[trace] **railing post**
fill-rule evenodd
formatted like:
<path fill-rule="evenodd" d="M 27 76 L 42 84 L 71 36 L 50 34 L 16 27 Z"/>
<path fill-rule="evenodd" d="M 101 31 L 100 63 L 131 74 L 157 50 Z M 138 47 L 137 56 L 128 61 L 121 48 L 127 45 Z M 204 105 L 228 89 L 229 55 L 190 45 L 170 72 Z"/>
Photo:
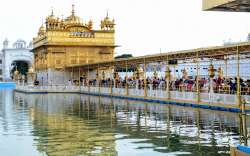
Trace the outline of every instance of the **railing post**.
<path fill-rule="evenodd" d="M 100 67 L 98 62 L 97 76 L 98 86 L 98 93 L 100 96 L 100 88 L 101 84 L 100 79 L 100 73 L 99 69 Z"/>
<path fill-rule="evenodd" d="M 71 84 L 74 85 L 74 80 L 73 82 L 74 76 L 74 71 L 72 66 L 71 68 Z M 52 77 L 52 79 L 53 79 L 53 78 Z"/>
<path fill-rule="evenodd" d="M 174 73 L 173 77 L 175 78 L 173 78 L 175 82 L 176 78 L 176 65 L 175 64 L 173 65 L 174 69 Z"/>
<path fill-rule="evenodd" d="M 196 85 L 197 99 L 197 103 L 199 103 L 201 99 L 200 98 L 200 92 L 199 81 L 200 77 L 199 72 L 199 53 L 197 50 L 196 59 L 196 67 L 197 65 L 196 70 L 197 70 L 196 75 Z"/>
<path fill-rule="evenodd" d="M 113 64 L 111 69 L 111 73 L 110 77 L 111 75 L 110 80 L 110 94 L 112 97 L 113 93 L 113 88 L 114 74 L 115 71 L 114 70 L 114 65 Z"/>
<path fill-rule="evenodd" d="M 126 66 L 125 64 L 126 68 L 126 71 L 125 82 L 126 96 L 129 96 L 128 83 L 128 66 L 127 62 L 128 62 L 126 59 Z"/>
<path fill-rule="evenodd" d="M 229 78 L 228 77 L 228 59 L 226 55 L 225 58 L 226 56 L 225 61 L 225 79 Z"/>
<path fill-rule="evenodd" d="M 89 71 L 89 64 L 88 67 L 88 71 L 87 76 L 88 82 L 87 80 L 88 84 L 87 82 L 88 89 L 88 93 L 90 93 L 90 84 Z"/>
<path fill-rule="evenodd" d="M 166 88 L 167 98 L 169 101 L 171 97 L 170 92 L 170 85 L 169 87 L 170 80 L 171 74 L 170 76 L 171 72 L 169 66 L 169 58 L 167 57 L 169 57 L 167 54 L 166 68 L 165 74 L 166 82 Z"/>
<path fill-rule="evenodd" d="M 144 74 L 144 97 L 147 97 L 147 86 L 146 73 L 146 61 L 144 57 L 144 71 L 143 69 L 144 73 L 143 76 Z"/>
<path fill-rule="evenodd" d="M 80 66 L 78 69 L 78 73 L 79 81 L 78 79 L 79 83 L 79 91 L 81 91 L 81 87 L 80 76 L 81 75 L 80 70 Z"/>
<path fill-rule="evenodd" d="M 244 109 L 244 107 L 242 107 L 241 96 L 241 92 L 240 77 L 240 57 L 239 46 L 237 46 L 237 104 L 238 106 L 241 110 L 242 112 L 246 111 Z"/>

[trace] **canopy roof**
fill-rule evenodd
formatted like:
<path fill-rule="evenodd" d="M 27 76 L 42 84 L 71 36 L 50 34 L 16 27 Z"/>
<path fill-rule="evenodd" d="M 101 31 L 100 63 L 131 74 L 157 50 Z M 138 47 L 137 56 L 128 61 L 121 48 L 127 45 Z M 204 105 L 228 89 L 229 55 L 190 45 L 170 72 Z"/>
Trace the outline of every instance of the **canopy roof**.
<path fill-rule="evenodd" d="M 250 54 L 250 42 L 242 42 L 240 43 L 222 46 L 210 47 L 206 48 L 202 48 L 186 50 L 170 52 L 162 53 L 158 54 L 141 56 L 137 57 L 134 57 L 126 59 L 118 59 L 116 60 L 99 62 L 87 64 L 78 64 L 67 66 L 69 68 L 75 67 L 88 68 L 94 68 L 98 66 L 102 67 L 107 66 L 111 66 L 116 65 L 123 66 L 126 64 L 130 64 L 128 65 L 134 64 L 149 63 L 158 62 L 162 62 L 170 60 L 189 60 L 191 59 L 196 60 L 197 58 L 202 59 L 211 59 L 224 60 L 225 56 L 236 55 L 238 49 L 240 54 Z"/>
<path fill-rule="evenodd" d="M 250 0 L 203 0 L 203 10 L 214 11 L 223 11 L 240 12 L 250 12 Z"/>

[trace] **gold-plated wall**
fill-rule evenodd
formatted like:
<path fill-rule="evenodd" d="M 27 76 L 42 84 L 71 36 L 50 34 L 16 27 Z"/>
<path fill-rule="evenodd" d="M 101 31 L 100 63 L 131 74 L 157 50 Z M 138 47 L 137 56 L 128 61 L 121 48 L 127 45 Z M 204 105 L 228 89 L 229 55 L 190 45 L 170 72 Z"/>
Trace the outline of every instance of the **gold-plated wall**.
<path fill-rule="evenodd" d="M 82 19 L 75 15 L 74 6 L 72 8 L 72 14 L 68 17 L 64 19 L 60 19 L 55 17 L 53 11 L 46 19 L 45 26 L 43 25 L 41 26 L 37 35 L 33 40 L 33 50 L 35 58 L 35 69 L 37 72 L 42 70 L 45 71 L 49 69 L 55 70 L 64 68 L 69 65 L 84 64 L 93 63 L 102 61 L 107 60 L 113 60 L 114 55 L 115 43 L 115 36 L 114 38 L 115 31 L 114 27 L 115 25 L 114 20 L 112 20 L 107 16 L 101 21 L 101 25 L 99 30 L 93 30 L 93 24 L 91 20 L 87 23 L 84 23 Z"/>

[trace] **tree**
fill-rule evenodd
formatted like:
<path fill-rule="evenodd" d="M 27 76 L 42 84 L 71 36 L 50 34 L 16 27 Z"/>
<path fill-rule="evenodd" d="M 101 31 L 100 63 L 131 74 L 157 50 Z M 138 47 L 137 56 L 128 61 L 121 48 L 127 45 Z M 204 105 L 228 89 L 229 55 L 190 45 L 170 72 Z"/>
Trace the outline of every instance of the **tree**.
<path fill-rule="evenodd" d="M 132 54 L 121 54 L 123 55 L 119 55 L 114 58 L 116 59 L 129 58 L 133 57 Z"/>

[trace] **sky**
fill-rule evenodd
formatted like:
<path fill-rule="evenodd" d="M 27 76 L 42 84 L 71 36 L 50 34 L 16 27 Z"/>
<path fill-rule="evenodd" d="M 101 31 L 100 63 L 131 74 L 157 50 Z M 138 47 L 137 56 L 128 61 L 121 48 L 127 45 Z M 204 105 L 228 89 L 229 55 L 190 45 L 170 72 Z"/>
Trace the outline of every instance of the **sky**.
<path fill-rule="evenodd" d="M 127 53 L 138 56 L 163 52 L 167 52 L 211 46 L 222 45 L 224 40 L 241 41 L 245 41 L 250 30 L 250 13 L 237 13 L 202 11 L 202 0 L 104 0 L 28 0 L 2 0 L 0 7 L 0 18 L 1 22 L 0 29 L 0 43 L 6 38 L 12 43 L 17 39 L 21 38 L 29 42 L 36 36 L 39 28 L 46 18 L 51 12 L 52 7 L 55 15 L 59 17 L 66 17 L 70 15 L 72 4 L 75 4 L 76 14 L 86 21 L 92 19 L 94 23 L 94 28 L 99 29 L 100 22 L 106 15 L 107 9 L 110 17 L 115 19 L 116 23 L 116 45 L 121 46 L 116 49 L 116 55 Z"/>

